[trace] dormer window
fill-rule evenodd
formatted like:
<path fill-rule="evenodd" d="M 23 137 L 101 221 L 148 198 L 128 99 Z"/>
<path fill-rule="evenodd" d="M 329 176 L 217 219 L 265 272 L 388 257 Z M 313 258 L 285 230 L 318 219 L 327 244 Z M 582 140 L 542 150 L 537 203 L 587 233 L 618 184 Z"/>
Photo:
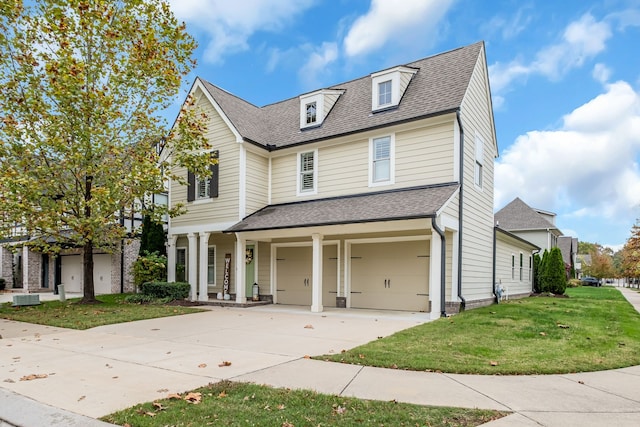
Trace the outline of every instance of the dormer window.
<path fill-rule="evenodd" d="M 391 104 L 392 100 L 392 82 L 393 81 L 389 80 L 378 84 L 378 106 L 382 106 Z"/>
<path fill-rule="evenodd" d="M 316 123 L 317 119 L 316 110 L 316 102 L 313 102 L 306 104 L 306 123 L 307 125 Z"/>
<path fill-rule="evenodd" d="M 398 106 L 407 87 L 413 76 L 419 70 L 406 67 L 395 67 L 395 68 L 375 73 L 371 75 L 372 81 L 372 111 L 384 110 L 393 107 Z"/>
<path fill-rule="evenodd" d="M 340 96 L 345 91 L 334 89 L 323 89 L 318 91 L 299 96 L 300 102 L 300 128 L 302 129 L 320 126 L 328 115 Z"/>

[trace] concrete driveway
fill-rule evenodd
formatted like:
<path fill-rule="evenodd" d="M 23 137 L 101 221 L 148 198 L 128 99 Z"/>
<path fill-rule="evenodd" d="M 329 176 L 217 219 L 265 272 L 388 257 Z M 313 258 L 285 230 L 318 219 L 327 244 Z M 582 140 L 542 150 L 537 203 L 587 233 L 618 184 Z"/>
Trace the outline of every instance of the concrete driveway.
<path fill-rule="evenodd" d="M 221 380 L 247 377 L 307 356 L 339 352 L 427 321 L 427 315 L 422 313 L 329 310 L 323 313 L 311 313 L 305 308 L 280 306 L 264 306 L 247 309 L 213 307 L 201 313 L 105 326 L 79 331 L 0 320 L 0 386 L 50 405 L 96 418 L 138 403 L 164 397 L 173 392 L 181 392 Z M 30 375 L 43 376 L 27 381 L 21 379 Z"/>

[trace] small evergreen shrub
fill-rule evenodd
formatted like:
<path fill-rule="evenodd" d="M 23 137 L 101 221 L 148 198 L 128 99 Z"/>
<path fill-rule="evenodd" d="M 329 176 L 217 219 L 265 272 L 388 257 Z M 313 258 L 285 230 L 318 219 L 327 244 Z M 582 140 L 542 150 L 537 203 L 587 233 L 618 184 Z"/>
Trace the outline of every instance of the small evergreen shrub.
<path fill-rule="evenodd" d="M 565 293 L 567 284 L 565 264 L 563 260 L 561 251 L 558 247 L 554 247 L 548 254 L 548 260 L 545 264 L 545 273 L 543 280 L 543 286 L 546 292 L 550 292 L 557 295 L 561 295 Z"/>
<path fill-rule="evenodd" d="M 139 256 L 133 265 L 134 285 L 139 286 L 146 282 L 153 282 L 166 280 L 167 260 L 166 256 L 160 255 L 156 252 L 152 253 L 146 252 L 144 254 Z"/>
<path fill-rule="evenodd" d="M 190 289 L 190 284 L 185 282 L 166 282 L 156 281 L 154 282 L 145 282 L 140 286 L 140 290 L 143 295 L 149 296 L 155 298 L 169 298 L 171 301 L 184 299 L 188 297 Z"/>

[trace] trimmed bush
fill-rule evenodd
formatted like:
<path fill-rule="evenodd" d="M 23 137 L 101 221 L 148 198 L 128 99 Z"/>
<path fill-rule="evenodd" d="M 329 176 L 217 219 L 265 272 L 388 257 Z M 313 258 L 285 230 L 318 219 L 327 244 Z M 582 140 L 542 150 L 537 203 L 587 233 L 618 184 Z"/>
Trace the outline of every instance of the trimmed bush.
<path fill-rule="evenodd" d="M 188 297 L 190 289 L 190 284 L 185 282 L 161 282 L 145 282 L 140 286 L 140 290 L 143 295 L 149 296 L 155 298 L 170 298 L 170 300 L 180 300 Z"/>
<path fill-rule="evenodd" d="M 171 299 L 167 298 L 163 298 L 159 299 L 149 295 L 141 294 L 132 294 L 125 297 L 124 301 L 131 304 L 165 304 L 172 301 Z"/>
<path fill-rule="evenodd" d="M 139 256 L 133 265 L 134 285 L 139 286 L 146 282 L 153 282 L 166 280 L 167 260 L 166 256 L 160 255 L 157 253 L 151 253 L 145 252 L 144 254 Z"/>
<path fill-rule="evenodd" d="M 554 247 L 548 254 L 548 260 L 545 264 L 545 274 L 543 278 L 543 287 L 546 292 L 550 292 L 557 295 L 561 295 L 565 293 L 567 285 L 566 273 L 565 266 L 560 249 L 558 247 Z"/>

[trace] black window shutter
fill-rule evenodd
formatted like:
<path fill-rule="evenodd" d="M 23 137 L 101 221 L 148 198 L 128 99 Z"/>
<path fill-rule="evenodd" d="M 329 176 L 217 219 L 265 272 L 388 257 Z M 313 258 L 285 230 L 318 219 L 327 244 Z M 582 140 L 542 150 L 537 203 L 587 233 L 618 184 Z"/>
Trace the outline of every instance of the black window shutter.
<path fill-rule="evenodd" d="M 187 201 L 190 202 L 195 200 L 195 176 L 192 172 L 188 172 L 188 180 L 187 197 Z"/>
<path fill-rule="evenodd" d="M 218 198 L 219 178 L 219 152 L 220 151 L 216 150 L 212 152 L 212 158 L 217 160 L 216 164 L 210 166 L 211 173 L 210 192 L 210 198 Z"/>

